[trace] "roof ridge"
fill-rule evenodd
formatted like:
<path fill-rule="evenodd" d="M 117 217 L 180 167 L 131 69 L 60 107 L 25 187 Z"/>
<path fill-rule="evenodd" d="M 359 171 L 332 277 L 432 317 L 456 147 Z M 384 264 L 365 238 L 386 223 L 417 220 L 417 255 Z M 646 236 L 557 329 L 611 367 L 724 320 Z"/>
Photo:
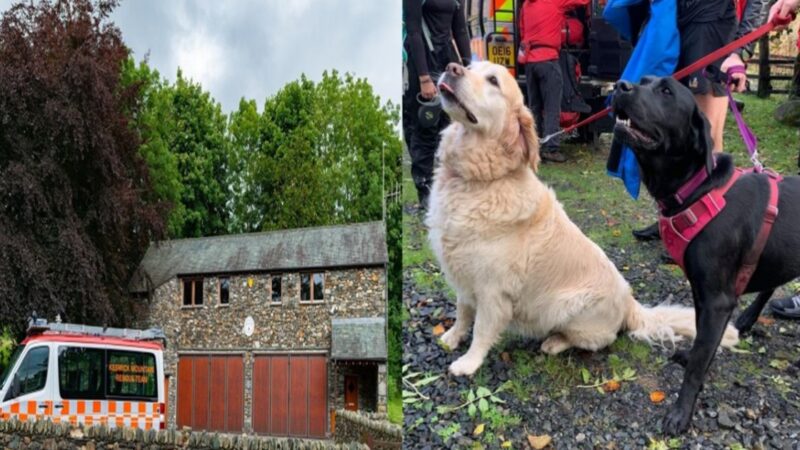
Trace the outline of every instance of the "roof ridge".
<path fill-rule="evenodd" d="M 226 239 L 230 239 L 238 237 L 260 236 L 272 234 L 292 232 L 297 232 L 315 230 L 337 228 L 354 228 L 359 226 L 363 226 L 384 223 L 383 219 L 373 221 L 359 222 L 344 224 L 335 224 L 283 229 L 253 232 L 230 234 L 225 234 L 210 236 L 205 236 L 185 238 L 169 239 L 160 240 L 151 242 L 150 246 L 166 243 L 173 243 L 203 240 Z"/>

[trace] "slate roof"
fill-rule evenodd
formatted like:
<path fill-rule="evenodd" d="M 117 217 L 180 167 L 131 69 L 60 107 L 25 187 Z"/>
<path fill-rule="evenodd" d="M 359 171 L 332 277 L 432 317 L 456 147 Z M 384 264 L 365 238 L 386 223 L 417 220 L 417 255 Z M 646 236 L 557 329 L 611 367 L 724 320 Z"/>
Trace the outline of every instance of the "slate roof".
<path fill-rule="evenodd" d="M 268 271 L 299 270 L 312 268 L 374 266 L 386 264 L 388 260 L 386 246 L 385 227 L 383 222 L 367 222 L 358 224 L 305 228 L 255 233 L 152 242 L 146 253 L 129 286 L 130 291 L 140 293 L 156 288 L 178 275 L 193 275 Z"/>
<path fill-rule="evenodd" d="M 387 360 L 386 330 L 384 318 L 357 318 L 339 319 L 333 318 L 332 323 L 332 338 L 331 359 L 336 360 Z"/>

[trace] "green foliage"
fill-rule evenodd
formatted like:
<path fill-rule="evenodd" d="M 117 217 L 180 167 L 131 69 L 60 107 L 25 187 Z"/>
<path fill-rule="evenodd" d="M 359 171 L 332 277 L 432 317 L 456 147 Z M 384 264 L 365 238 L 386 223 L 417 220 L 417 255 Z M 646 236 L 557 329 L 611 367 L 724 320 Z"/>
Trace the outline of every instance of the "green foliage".
<path fill-rule="evenodd" d="M 10 328 L 4 328 L 0 334 L 0 373 L 4 370 L 9 363 L 11 357 L 15 347 L 16 347 L 16 342 L 11 333 Z"/>
<path fill-rule="evenodd" d="M 390 103 L 382 105 L 367 81 L 334 72 L 323 74 L 323 80 L 316 84 L 305 77 L 286 85 L 274 96 L 267 99 L 262 112 L 258 113 L 255 102 L 242 100 L 238 110 L 231 115 L 229 130 L 232 147 L 232 167 L 237 176 L 232 182 L 233 220 L 230 230 L 243 232 L 378 220 L 382 218 L 384 196 L 399 183 L 401 146 L 396 130 L 399 110 Z"/>
<path fill-rule="evenodd" d="M 140 85 L 140 110 L 134 114 L 133 121 L 143 141 L 139 150 L 149 167 L 154 190 L 159 199 L 174 205 L 168 220 L 169 235 L 175 238 L 205 236 L 223 234 L 228 231 L 229 205 L 230 196 L 227 187 L 233 172 L 229 170 L 229 145 L 226 135 L 227 119 L 218 103 L 198 84 L 186 79 L 179 69 L 175 83 L 171 84 L 142 62 L 137 66 L 130 58 L 123 66 L 123 82 Z"/>

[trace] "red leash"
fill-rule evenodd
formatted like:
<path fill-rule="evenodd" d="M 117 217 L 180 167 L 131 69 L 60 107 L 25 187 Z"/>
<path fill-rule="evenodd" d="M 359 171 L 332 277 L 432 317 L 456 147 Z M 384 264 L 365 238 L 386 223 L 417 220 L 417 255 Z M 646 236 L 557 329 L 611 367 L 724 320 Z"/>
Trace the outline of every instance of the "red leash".
<path fill-rule="evenodd" d="M 772 21 L 768 22 L 747 34 L 716 50 L 698 60 L 673 74 L 672 77 L 678 80 L 682 79 L 694 72 L 705 67 L 724 56 L 728 56 L 737 49 L 755 41 L 771 31 L 776 27 L 788 24 L 793 20 L 794 15 L 784 18 L 775 16 Z M 598 120 L 607 115 L 611 112 L 611 108 L 607 107 L 602 110 L 575 124 L 571 125 L 564 129 L 558 132 L 543 138 L 539 143 L 544 143 L 556 135 L 566 133 L 583 126 Z"/>

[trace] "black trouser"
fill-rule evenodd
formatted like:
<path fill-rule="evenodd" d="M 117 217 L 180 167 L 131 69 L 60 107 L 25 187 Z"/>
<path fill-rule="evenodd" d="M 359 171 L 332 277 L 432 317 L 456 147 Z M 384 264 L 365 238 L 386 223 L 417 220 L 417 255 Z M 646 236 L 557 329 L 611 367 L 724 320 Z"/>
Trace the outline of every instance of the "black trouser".
<path fill-rule="evenodd" d="M 560 128 L 560 118 L 563 83 L 563 79 L 558 60 L 527 63 L 525 69 L 529 106 L 535 118 L 538 134 L 542 137 L 558 132 Z M 558 150 L 560 139 L 556 136 L 543 145 L 541 151 L 545 152 Z"/>
<path fill-rule="evenodd" d="M 402 111 L 404 137 L 407 145 L 412 164 L 411 171 L 420 201 L 426 201 L 432 185 L 436 151 L 439 145 L 440 133 L 449 123 L 449 119 L 444 111 L 441 112 L 438 125 L 428 128 L 418 125 L 418 112 L 420 105 L 417 99 L 417 95 L 420 91 L 419 75 L 411 59 L 407 63 L 408 73 L 408 87 L 403 96 L 403 113 Z"/>

